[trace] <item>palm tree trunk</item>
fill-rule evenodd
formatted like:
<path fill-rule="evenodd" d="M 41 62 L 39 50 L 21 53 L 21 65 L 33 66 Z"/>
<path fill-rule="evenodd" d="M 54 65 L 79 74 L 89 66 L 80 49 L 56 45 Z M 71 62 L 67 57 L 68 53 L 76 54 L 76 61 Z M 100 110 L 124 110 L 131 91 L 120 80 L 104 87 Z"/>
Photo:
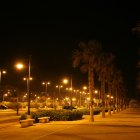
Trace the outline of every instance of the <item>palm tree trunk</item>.
<path fill-rule="evenodd" d="M 120 111 L 124 110 L 123 109 L 123 98 L 124 97 L 120 96 Z"/>
<path fill-rule="evenodd" d="M 105 118 L 105 78 L 103 76 L 103 79 L 101 81 L 101 89 L 102 103 L 102 117 Z"/>
<path fill-rule="evenodd" d="M 110 117 L 111 115 L 111 91 L 110 82 L 108 80 L 108 96 L 109 94 L 108 99 L 108 113 Z"/>
<path fill-rule="evenodd" d="M 119 94 L 118 96 L 118 111 L 120 112 L 121 111 L 120 104 L 120 100 L 121 98 Z"/>
<path fill-rule="evenodd" d="M 116 102 L 116 97 L 114 85 L 113 86 L 113 93 L 114 97 L 113 100 L 113 114 L 115 114 L 115 110 L 116 106 L 115 108 Z"/>
<path fill-rule="evenodd" d="M 119 112 L 118 103 L 118 92 L 116 87 L 116 111 Z"/>
<path fill-rule="evenodd" d="M 117 96 L 117 90 L 115 88 L 115 102 L 116 108 L 116 112 L 118 112 L 118 108 L 117 103 L 118 103 Z"/>
<path fill-rule="evenodd" d="M 88 77 L 89 87 L 90 101 L 90 122 L 94 122 L 94 113 L 93 110 L 94 112 L 93 107 L 93 97 L 94 83 L 94 72 L 92 63 L 89 62 L 89 68 Z"/>
<path fill-rule="evenodd" d="M 121 107 L 123 111 L 124 109 L 124 97 L 122 97 Z"/>

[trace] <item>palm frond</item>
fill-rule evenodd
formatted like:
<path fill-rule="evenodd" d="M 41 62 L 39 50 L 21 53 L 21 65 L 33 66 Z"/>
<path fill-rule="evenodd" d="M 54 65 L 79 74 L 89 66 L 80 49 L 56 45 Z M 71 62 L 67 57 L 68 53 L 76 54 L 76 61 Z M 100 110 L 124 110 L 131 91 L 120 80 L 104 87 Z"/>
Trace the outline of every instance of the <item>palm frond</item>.
<path fill-rule="evenodd" d="M 73 53 L 72 57 L 73 61 L 73 67 L 78 67 L 82 58 L 81 53 L 79 50 L 74 50 Z"/>
<path fill-rule="evenodd" d="M 88 64 L 85 64 L 80 67 L 81 72 L 86 73 L 88 70 Z"/>

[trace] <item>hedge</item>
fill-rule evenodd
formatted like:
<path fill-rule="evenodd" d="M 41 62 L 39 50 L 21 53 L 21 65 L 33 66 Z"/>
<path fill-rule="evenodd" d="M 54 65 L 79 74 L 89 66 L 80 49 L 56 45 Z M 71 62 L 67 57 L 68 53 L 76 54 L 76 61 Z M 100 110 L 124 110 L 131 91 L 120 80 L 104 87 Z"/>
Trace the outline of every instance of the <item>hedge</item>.
<path fill-rule="evenodd" d="M 78 120 L 82 119 L 83 113 L 81 111 L 73 110 L 75 111 L 61 110 L 39 110 L 35 112 L 31 112 L 31 117 L 36 120 L 34 121 L 37 123 L 39 122 L 38 118 L 41 117 L 49 116 L 50 117 L 50 121 L 69 121 Z M 20 119 L 26 119 L 25 114 L 24 114 L 22 115 L 21 115 Z"/>

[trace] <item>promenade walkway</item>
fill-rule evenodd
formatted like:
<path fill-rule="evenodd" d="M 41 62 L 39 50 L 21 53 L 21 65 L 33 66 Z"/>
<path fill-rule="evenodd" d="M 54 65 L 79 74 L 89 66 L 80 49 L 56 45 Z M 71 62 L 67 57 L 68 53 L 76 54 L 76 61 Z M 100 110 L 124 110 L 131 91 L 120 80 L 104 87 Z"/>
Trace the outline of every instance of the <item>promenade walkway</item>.
<path fill-rule="evenodd" d="M 102 124 L 106 125 L 107 124 L 114 125 L 112 124 L 116 125 L 114 124 L 121 125 L 136 125 L 140 126 L 140 108 L 129 108 L 127 109 L 119 112 L 115 112 L 117 113 L 111 115 L 110 117 L 106 111 L 106 117 L 104 118 L 103 119 L 101 114 L 97 115 L 94 115 L 94 122 L 90 122 L 89 119 L 90 121 L 90 116 L 88 115 L 84 115 L 82 120 L 70 121 L 53 121 L 49 123 L 52 124 L 92 124 L 97 125 Z"/>
<path fill-rule="evenodd" d="M 117 113 L 111 115 L 110 117 L 106 111 L 106 117 L 104 118 L 103 119 L 101 114 L 97 115 L 94 115 L 94 122 L 91 122 L 89 120 L 90 116 L 88 115 L 84 115 L 82 120 L 70 121 L 52 121 L 48 124 L 92 124 L 94 123 L 94 125 L 103 123 L 105 124 L 109 122 L 111 124 L 115 124 L 117 123 L 118 125 L 130 123 L 137 125 L 139 125 L 140 123 L 140 108 L 129 108 L 127 109 L 119 112 L 115 112 Z M 1 117 L 0 120 L 0 124 L 13 122 L 11 123 L 15 122 L 18 122 L 20 116 L 8 116 L 6 117 Z"/>
<path fill-rule="evenodd" d="M 102 118 L 101 115 L 95 115 L 95 121 L 93 122 L 89 122 L 89 115 L 85 115 L 82 120 L 72 121 L 52 121 L 49 123 L 38 123 L 26 128 L 21 128 L 19 123 L 20 122 L 16 121 L 12 123 L 0 123 L 0 139 L 9 140 L 42 140 L 46 139 L 55 140 L 103 140 L 136 140 L 140 139 L 140 108 L 129 108 L 127 109 L 115 114 L 112 114 L 112 116 L 108 116 L 106 112 L 106 118 Z"/>

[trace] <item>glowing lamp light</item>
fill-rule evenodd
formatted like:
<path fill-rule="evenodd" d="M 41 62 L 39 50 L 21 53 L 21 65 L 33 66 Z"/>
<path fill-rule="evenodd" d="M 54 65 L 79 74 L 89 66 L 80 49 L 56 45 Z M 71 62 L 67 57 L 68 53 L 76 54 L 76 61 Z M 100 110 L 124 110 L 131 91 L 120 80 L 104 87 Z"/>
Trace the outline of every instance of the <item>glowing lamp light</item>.
<path fill-rule="evenodd" d="M 19 63 L 16 65 L 17 69 L 22 69 L 24 67 L 22 63 Z"/>
<path fill-rule="evenodd" d="M 65 84 L 69 83 L 68 82 L 68 79 L 64 79 L 63 82 Z"/>
<path fill-rule="evenodd" d="M 87 86 L 84 86 L 83 89 L 86 90 L 87 90 Z"/>
<path fill-rule="evenodd" d="M 96 94 L 99 92 L 96 90 L 93 92 Z"/>
<path fill-rule="evenodd" d="M 3 74 L 6 74 L 6 71 L 2 71 Z"/>

